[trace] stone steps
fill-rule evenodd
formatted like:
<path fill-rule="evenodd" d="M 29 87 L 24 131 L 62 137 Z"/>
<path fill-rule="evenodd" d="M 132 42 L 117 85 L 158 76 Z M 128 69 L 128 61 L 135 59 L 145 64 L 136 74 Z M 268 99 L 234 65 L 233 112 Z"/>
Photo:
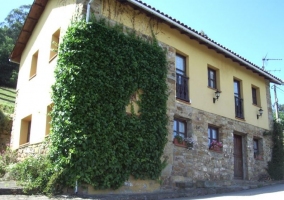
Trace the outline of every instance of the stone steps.
<path fill-rule="evenodd" d="M 17 181 L 0 181 L 0 195 L 6 195 L 11 194 L 15 195 L 24 194 L 23 189 L 22 187 L 17 185 L 16 182 Z"/>

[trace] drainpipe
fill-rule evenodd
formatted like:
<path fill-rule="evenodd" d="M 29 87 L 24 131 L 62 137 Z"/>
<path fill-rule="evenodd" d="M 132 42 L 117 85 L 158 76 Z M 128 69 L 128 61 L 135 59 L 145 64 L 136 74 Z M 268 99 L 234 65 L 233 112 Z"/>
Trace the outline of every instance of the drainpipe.
<path fill-rule="evenodd" d="M 87 11 L 86 18 L 86 22 L 89 22 L 90 14 L 90 7 L 92 6 L 90 6 L 93 0 L 90 0 L 88 4 L 87 5 Z"/>
<path fill-rule="evenodd" d="M 75 193 L 77 196 L 78 190 L 78 183 L 76 179 L 75 186 Z"/>

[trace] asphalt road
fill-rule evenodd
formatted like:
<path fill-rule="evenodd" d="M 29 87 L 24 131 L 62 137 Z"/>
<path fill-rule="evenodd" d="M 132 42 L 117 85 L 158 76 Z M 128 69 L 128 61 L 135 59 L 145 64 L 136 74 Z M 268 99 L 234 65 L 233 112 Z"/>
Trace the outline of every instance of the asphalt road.
<path fill-rule="evenodd" d="M 276 185 L 263 187 L 255 189 L 245 190 L 238 192 L 222 194 L 214 195 L 210 195 L 199 197 L 186 198 L 182 198 L 172 199 L 173 200 L 197 200 L 202 199 L 207 200 L 205 199 L 212 200 L 284 200 L 284 184 L 278 184 Z"/>
<path fill-rule="evenodd" d="M 284 200 L 284 184 L 276 184 L 278 185 L 268 186 L 264 187 L 255 189 L 245 190 L 238 192 L 222 194 L 202 196 L 190 198 L 186 198 L 166 199 L 169 200 L 198 200 L 202 199 L 206 200 Z M 46 196 L 35 196 L 29 195 L 31 196 L 23 195 L 0 195 L 0 200 L 88 200 L 77 197 L 70 197 L 62 195 L 57 197 L 51 198 L 50 198 Z M 89 198 L 92 199 L 94 198 Z"/>

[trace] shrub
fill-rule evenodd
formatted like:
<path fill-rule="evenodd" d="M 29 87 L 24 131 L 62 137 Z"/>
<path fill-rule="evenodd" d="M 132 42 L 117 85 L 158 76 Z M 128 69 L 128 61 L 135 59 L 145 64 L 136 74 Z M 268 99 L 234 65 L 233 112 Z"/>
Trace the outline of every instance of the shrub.
<path fill-rule="evenodd" d="M 9 165 L 14 164 L 12 163 L 16 163 L 17 159 L 17 153 L 9 148 L 8 146 L 6 149 L 6 150 L 0 153 L 0 177 L 3 177 L 6 173 L 8 170 Z"/>
<path fill-rule="evenodd" d="M 50 161 L 46 155 L 35 155 L 37 156 L 33 156 L 29 157 L 22 161 L 17 163 L 14 165 L 9 169 L 10 173 L 10 175 L 13 179 L 18 181 L 20 185 L 24 186 L 24 191 L 30 193 L 42 193 L 46 187 L 53 173 L 52 166 L 51 162 Z"/>

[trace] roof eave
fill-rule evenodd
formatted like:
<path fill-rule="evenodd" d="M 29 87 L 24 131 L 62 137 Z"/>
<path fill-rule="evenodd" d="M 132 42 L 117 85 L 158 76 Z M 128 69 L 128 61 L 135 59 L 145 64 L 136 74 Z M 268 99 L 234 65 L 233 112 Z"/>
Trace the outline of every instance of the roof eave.
<path fill-rule="evenodd" d="M 254 71 L 263 76 L 271 82 L 278 84 L 282 84 L 284 83 L 280 80 L 257 67 L 239 57 L 235 55 L 231 52 L 223 48 L 211 41 L 207 39 L 195 32 L 183 26 L 167 17 L 163 15 L 144 5 L 136 0 L 122 0 L 125 2 L 127 1 L 140 8 L 163 20 L 169 24 L 174 26 L 181 30 L 184 33 L 186 33 L 192 36 L 202 42 L 202 44 L 212 47 L 216 49 L 226 55 L 233 59 L 231 60 L 237 61 L 241 64 L 242 64 L 250 68 Z"/>
<path fill-rule="evenodd" d="M 21 60 L 21 56 L 26 45 L 37 23 L 43 12 L 48 1 L 49 0 L 34 0 L 26 19 L 24 24 L 18 37 L 15 45 L 10 55 L 10 61 L 16 63 L 20 63 Z"/>

